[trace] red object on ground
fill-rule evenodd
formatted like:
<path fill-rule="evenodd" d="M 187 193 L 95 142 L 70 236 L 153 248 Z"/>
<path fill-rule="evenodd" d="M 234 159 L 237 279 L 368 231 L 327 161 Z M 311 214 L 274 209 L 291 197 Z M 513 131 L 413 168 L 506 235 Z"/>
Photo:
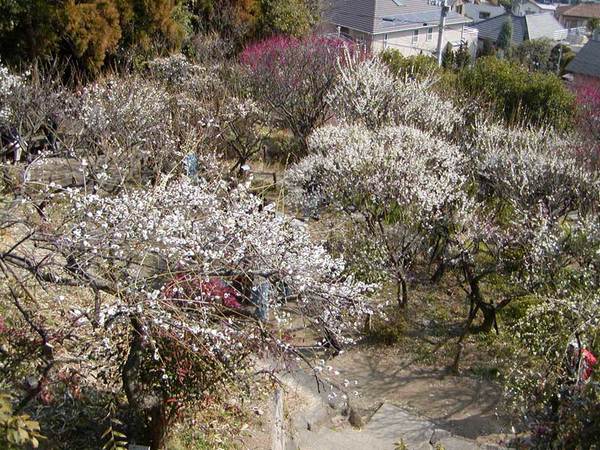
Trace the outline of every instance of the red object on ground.
<path fill-rule="evenodd" d="M 599 363 L 597 359 L 588 349 L 582 349 L 582 367 L 581 380 L 585 382 L 591 377 L 593 370 L 593 366 Z"/>
<path fill-rule="evenodd" d="M 220 300 L 223 306 L 235 309 L 241 308 L 242 305 L 238 302 L 238 292 L 218 277 L 212 277 L 207 280 L 187 274 L 177 274 L 166 288 L 163 295 L 168 298 L 181 299 L 190 299 L 200 296 L 207 300 Z"/>

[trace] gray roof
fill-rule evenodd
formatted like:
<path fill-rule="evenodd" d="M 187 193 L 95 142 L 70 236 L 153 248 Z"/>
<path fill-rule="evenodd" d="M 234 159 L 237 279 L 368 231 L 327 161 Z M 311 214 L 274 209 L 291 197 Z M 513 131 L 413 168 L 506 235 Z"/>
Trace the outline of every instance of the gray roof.
<path fill-rule="evenodd" d="M 590 40 L 580 50 L 572 61 L 567 65 L 566 70 L 569 72 L 591 76 L 600 77 L 600 41 L 596 40 Z"/>
<path fill-rule="evenodd" d="M 376 34 L 435 25 L 439 24 L 440 6 L 435 5 L 433 1 L 423 0 L 330 0 L 324 10 L 324 17 L 330 23 L 371 34 Z M 447 17 L 447 24 L 470 23 L 471 20 L 451 10 Z"/>
<path fill-rule="evenodd" d="M 512 43 L 518 45 L 527 39 L 525 17 L 523 16 L 517 16 L 506 14 L 492 18 L 473 24 L 472 27 L 478 29 L 478 35 L 479 39 L 491 40 L 496 43 L 503 25 L 507 20 L 511 20 L 513 28 L 512 37 Z"/>
<path fill-rule="evenodd" d="M 489 13 L 491 18 L 501 15 L 505 14 L 507 12 L 503 6 L 497 6 L 489 4 L 464 3 L 463 7 L 464 9 L 464 15 L 472 19 L 476 22 L 486 19 L 480 19 L 479 16 L 480 13 Z"/>
<path fill-rule="evenodd" d="M 530 14 L 525 16 L 527 27 L 529 40 L 545 38 L 556 39 L 557 32 L 565 28 L 555 18 L 552 13 L 542 13 L 540 14 Z"/>
<path fill-rule="evenodd" d="M 472 27 L 479 30 L 478 35 L 480 39 L 490 40 L 496 43 L 503 25 L 507 20 L 511 20 L 513 26 L 512 43 L 517 46 L 526 40 L 545 38 L 555 39 L 557 32 L 563 28 L 550 13 L 542 13 L 540 14 L 532 14 L 524 16 L 517 16 L 510 14 L 505 14 L 473 24 Z"/>

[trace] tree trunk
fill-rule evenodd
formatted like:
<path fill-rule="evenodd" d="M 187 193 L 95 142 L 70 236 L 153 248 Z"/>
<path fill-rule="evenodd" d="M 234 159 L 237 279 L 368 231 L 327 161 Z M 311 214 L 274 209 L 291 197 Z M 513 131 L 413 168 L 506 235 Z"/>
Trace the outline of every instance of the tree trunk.
<path fill-rule="evenodd" d="M 160 450 L 165 448 L 165 444 L 169 423 L 165 408 L 164 402 L 161 402 L 152 406 L 146 415 L 146 429 L 150 444 L 151 450 Z"/>
<path fill-rule="evenodd" d="M 451 369 L 454 374 L 458 374 L 461 354 L 462 354 L 463 346 L 462 342 L 471 329 L 472 322 L 476 316 L 478 308 L 472 298 L 471 298 L 469 315 L 462 333 L 458 340 L 456 345 L 457 349 L 453 363 Z"/>
<path fill-rule="evenodd" d="M 483 294 L 481 292 L 478 279 L 473 275 L 471 267 L 466 266 L 465 269 L 465 275 L 470 288 L 470 293 L 471 301 L 475 303 L 476 309 L 481 310 L 484 317 L 483 323 L 479 326 L 472 329 L 473 333 L 485 332 L 485 333 L 489 332 L 494 328 L 498 331 L 496 320 L 496 307 L 491 303 L 486 302 L 483 298 Z"/>
<path fill-rule="evenodd" d="M 408 302 L 408 292 L 407 285 L 406 281 L 404 277 L 399 277 L 397 284 L 397 301 L 400 309 L 404 309 Z"/>
<path fill-rule="evenodd" d="M 134 330 L 127 359 L 122 370 L 122 379 L 123 385 L 130 409 L 131 422 L 129 428 L 129 438 L 139 439 L 141 444 L 150 445 L 151 450 L 161 450 L 164 446 L 167 434 L 169 422 L 163 397 L 160 393 L 145 390 L 141 380 L 143 348 L 144 344 L 143 329 L 141 324 L 137 318 L 132 318 L 131 322 Z"/>
<path fill-rule="evenodd" d="M 474 276 L 472 268 L 469 264 L 463 262 L 463 271 L 470 290 L 469 294 L 470 304 L 469 314 L 463 331 L 457 342 L 457 350 L 452 367 L 453 373 L 458 373 L 460 359 L 463 347 L 463 340 L 469 332 L 473 333 L 488 332 L 493 328 L 498 332 L 496 317 L 496 307 L 492 304 L 484 301 L 480 288 L 478 278 Z M 481 310 L 484 317 L 483 323 L 479 326 L 475 327 L 471 326 L 479 310 Z"/>
<path fill-rule="evenodd" d="M 431 282 L 435 284 L 439 282 L 445 274 L 446 266 L 444 261 L 441 261 L 438 266 L 431 278 Z"/>

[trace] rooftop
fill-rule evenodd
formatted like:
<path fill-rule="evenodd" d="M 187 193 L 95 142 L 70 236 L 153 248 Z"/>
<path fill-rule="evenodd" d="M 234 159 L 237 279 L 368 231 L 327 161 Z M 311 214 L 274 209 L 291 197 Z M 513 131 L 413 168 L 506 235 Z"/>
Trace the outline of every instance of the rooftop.
<path fill-rule="evenodd" d="M 490 18 L 505 14 L 505 8 L 502 6 L 498 6 L 490 4 L 484 4 L 466 3 L 463 5 L 465 16 L 472 18 L 476 22 L 486 19 L 480 19 L 480 13 L 489 13 Z"/>
<path fill-rule="evenodd" d="M 570 17 L 595 18 L 600 18 L 600 4 L 584 3 L 576 5 L 569 5 L 559 6 L 556 11 L 559 15 Z"/>
<path fill-rule="evenodd" d="M 563 28 L 553 16 L 552 14 L 546 13 L 532 14 L 524 16 L 516 16 L 512 14 L 505 14 L 478 22 L 471 26 L 479 30 L 479 38 L 493 41 L 497 40 L 503 25 L 507 20 L 511 20 L 513 28 L 512 41 L 513 45 L 518 45 L 527 40 L 545 38 L 552 39 L 556 39 L 557 35 Z"/>
<path fill-rule="evenodd" d="M 573 60 L 567 65 L 566 70 L 572 73 L 598 77 L 600 78 L 600 40 L 589 40 L 577 54 Z"/>
<path fill-rule="evenodd" d="M 325 9 L 325 17 L 330 23 L 371 34 L 377 34 L 436 25 L 438 25 L 441 9 L 434 0 L 329 0 L 329 4 Z M 470 23 L 472 20 L 451 10 L 447 17 L 447 24 Z"/>

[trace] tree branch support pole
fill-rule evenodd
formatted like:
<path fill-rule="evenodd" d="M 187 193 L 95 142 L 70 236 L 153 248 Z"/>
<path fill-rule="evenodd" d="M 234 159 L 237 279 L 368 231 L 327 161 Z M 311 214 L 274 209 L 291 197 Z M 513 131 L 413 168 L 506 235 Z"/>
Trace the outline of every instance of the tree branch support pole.
<path fill-rule="evenodd" d="M 441 7 L 441 12 L 440 17 L 438 37 L 437 50 L 437 54 L 438 66 L 441 67 L 442 65 L 442 51 L 444 30 L 446 21 L 446 17 L 449 11 L 448 0 L 443 0 Z"/>
<path fill-rule="evenodd" d="M 283 399 L 283 391 L 281 387 L 277 387 L 274 396 L 274 418 L 272 434 L 272 443 L 271 450 L 285 450 L 284 416 Z"/>

